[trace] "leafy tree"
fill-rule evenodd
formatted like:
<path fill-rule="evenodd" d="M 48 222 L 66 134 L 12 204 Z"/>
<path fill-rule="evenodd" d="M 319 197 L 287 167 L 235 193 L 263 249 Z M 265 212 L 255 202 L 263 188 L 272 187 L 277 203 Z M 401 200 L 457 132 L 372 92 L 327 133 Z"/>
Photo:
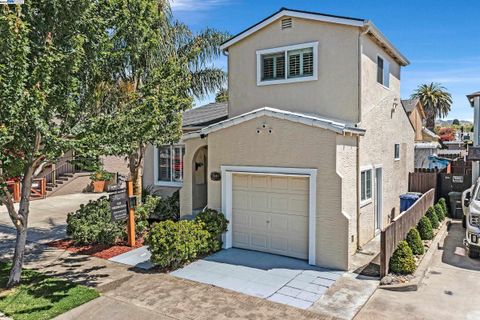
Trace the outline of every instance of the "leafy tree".
<path fill-rule="evenodd" d="M 452 125 L 456 125 L 459 126 L 460 125 L 460 121 L 458 119 L 454 119 L 452 123 Z M 462 130 L 463 132 L 463 127 Z"/>
<path fill-rule="evenodd" d="M 98 31 L 98 27 L 102 25 L 102 21 L 97 15 L 98 9 L 95 2 L 88 0 L 38 0 L 26 2 L 23 6 L 0 5 L 0 146 L 3 150 L 0 154 L 0 203 L 6 206 L 17 233 L 12 267 L 7 286 L 12 287 L 19 283 L 22 270 L 28 223 L 31 187 L 36 171 L 47 161 L 53 161 L 69 149 L 87 156 L 96 154 L 96 150 L 85 134 L 90 126 L 89 122 L 101 109 L 101 104 L 92 105 L 90 88 L 94 88 L 99 78 L 98 68 L 100 60 L 95 55 L 104 50 L 103 44 L 107 34 Z M 18 210 L 14 207 L 12 195 L 7 187 L 7 180 L 17 178 L 21 183 L 21 197 Z"/>
<path fill-rule="evenodd" d="M 446 88 L 437 83 L 433 83 L 420 85 L 414 92 L 412 95 L 412 99 L 419 99 L 421 102 L 425 110 L 427 118 L 426 121 L 426 127 L 433 131 L 435 127 L 435 121 L 437 117 L 444 117 L 448 114 L 451 109 L 452 99 L 451 94 L 447 92 Z"/>
<path fill-rule="evenodd" d="M 201 97 L 221 87 L 226 79 L 223 70 L 209 66 L 210 61 L 220 54 L 219 46 L 226 38 L 225 34 L 209 29 L 195 35 L 186 26 L 174 20 L 171 15 L 169 1 L 165 0 L 111 0 L 105 14 L 112 35 L 113 49 L 108 57 L 110 81 L 106 83 L 100 99 L 108 101 L 112 110 L 100 125 L 106 130 L 99 137 L 108 153 L 127 156 L 131 177 L 134 182 L 134 193 L 141 199 L 144 156 L 148 145 L 160 145 L 178 142 L 181 135 L 181 113 L 192 106 L 192 96 Z"/>
<path fill-rule="evenodd" d="M 217 93 L 215 98 L 215 102 L 220 103 L 224 103 L 228 102 L 228 89 L 224 88 L 221 88 Z"/>

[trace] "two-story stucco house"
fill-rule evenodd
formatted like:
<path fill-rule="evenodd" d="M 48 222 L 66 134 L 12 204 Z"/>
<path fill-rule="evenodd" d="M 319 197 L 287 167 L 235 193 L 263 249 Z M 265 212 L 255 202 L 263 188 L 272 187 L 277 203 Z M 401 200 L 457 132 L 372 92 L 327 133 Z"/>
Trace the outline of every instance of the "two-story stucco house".
<path fill-rule="evenodd" d="M 408 190 L 408 172 L 413 171 L 414 131 L 400 100 L 400 69 L 410 63 L 370 21 L 287 9 L 282 9 L 228 40 L 222 47 L 228 58 L 229 92 L 228 119 L 192 129 L 183 136 L 183 175 L 180 192 L 181 215 L 186 217 L 206 206 L 221 210 L 230 222 L 224 244 L 226 248 L 235 247 L 266 252 L 308 260 L 310 264 L 348 270 L 352 255 L 394 217 L 399 214 L 399 195 Z M 158 158 L 159 150 L 150 151 L 150 159 Z"/>

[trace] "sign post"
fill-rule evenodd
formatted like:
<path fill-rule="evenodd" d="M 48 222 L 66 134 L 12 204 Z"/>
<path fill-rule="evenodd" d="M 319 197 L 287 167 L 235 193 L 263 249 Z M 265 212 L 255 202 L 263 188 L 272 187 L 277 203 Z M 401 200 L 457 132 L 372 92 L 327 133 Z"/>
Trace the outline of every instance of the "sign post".
<path fill-rule="evenodd" d="M 134 198 L 133 189 L 133 181 L 129 180 L 131 181 L 127 181 L 127 193 L 129 200 L 129 207 L 128 205 L 129 210 L 127 226 L 128 240 L 128 245 L 132 247 L 136 246 L 135 231 L 135 210 L 134 208 L 135 204 L 130 201 Z"/>

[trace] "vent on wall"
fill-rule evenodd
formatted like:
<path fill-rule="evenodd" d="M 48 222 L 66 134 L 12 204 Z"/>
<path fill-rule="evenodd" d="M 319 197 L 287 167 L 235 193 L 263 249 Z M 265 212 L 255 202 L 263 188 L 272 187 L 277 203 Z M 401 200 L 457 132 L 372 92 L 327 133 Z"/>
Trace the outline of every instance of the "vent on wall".
<path fill-rule="evenodd" d="M 283 29 L 292 28 L 292 18 L 284 18 L 286 19 L 282 19 L 281 24 L 282 31 Z"/>

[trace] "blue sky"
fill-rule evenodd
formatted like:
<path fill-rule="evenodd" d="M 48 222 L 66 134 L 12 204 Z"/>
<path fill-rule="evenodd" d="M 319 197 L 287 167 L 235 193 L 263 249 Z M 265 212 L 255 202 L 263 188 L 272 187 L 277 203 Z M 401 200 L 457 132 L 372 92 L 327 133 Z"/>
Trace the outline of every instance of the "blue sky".
<path fill-rule="evenodd" d="M 469 106 L 465 95 L 480 90 L 480 27 L 478 23 L 480 14 L 480 1 L 476 0 L 403 0 L 399 1 L 361 0 L 236 0 L 173 0 L 172 5 L 175 17 L 187 24 L 196 31 L 209 27 L 235 34 L 252 25 L 283 7 L 341 15 L 372 20 L 375 24 L 412 63 L 402 70 L 402 98 L 408 97 L 419 84 L 430 82 L 440 82 L 452 93 L 453 99 L 452 110 L 447 119 L 455 118 L 469 120 L 473 119 L 473 110 Z M 214 63 L 226 70 L 226 58 L 223 57 Z M 212 101 L 212 96 L 203 101 L 197 101 L 197 104 Z"/>

